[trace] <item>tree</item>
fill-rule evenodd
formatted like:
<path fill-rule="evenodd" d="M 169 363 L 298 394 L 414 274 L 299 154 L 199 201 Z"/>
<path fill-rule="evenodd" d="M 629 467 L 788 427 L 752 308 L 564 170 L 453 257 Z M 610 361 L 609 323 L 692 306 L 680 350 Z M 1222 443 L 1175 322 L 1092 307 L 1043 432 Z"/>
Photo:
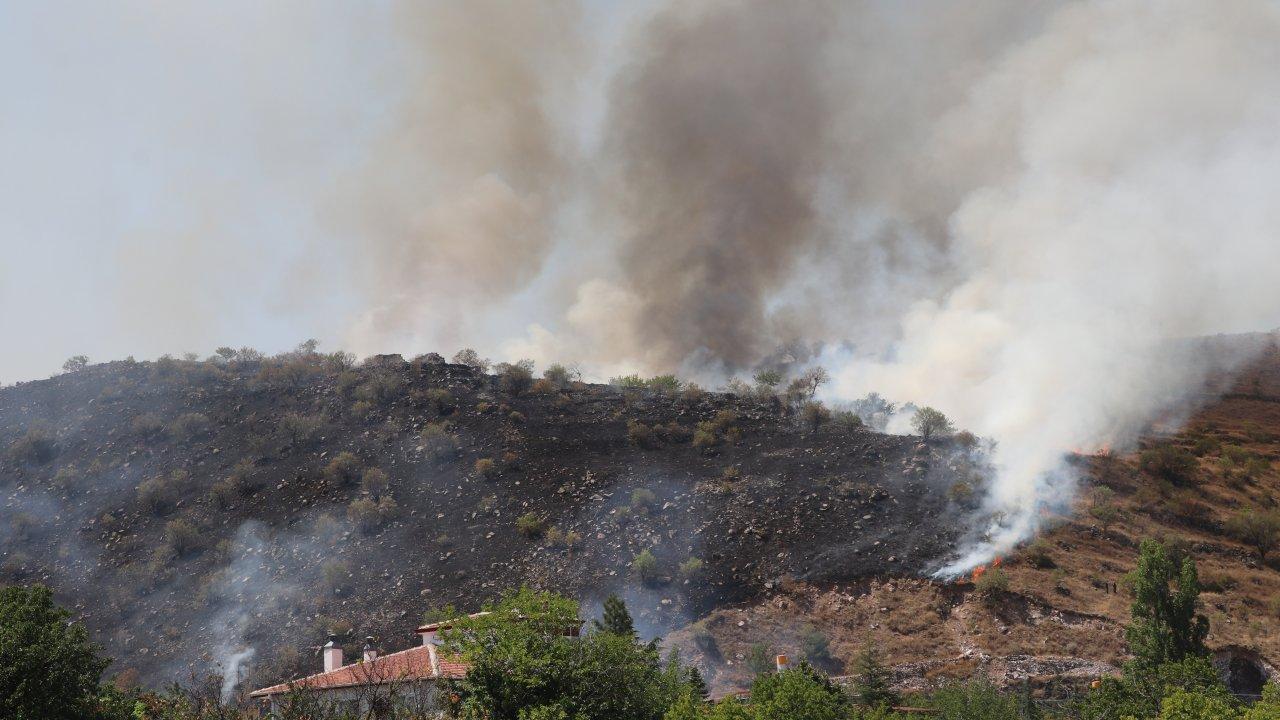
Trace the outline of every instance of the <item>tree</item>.
<path fill-rule="evenodd" d="M 481 357 L 474 349 L 468 348 L 464 348 L 454 355 L 452 359 L 453 364 L 466 365 L 482 372 L 487 372 L 489 368 L 491 361 Z"/>
<path fill-rule="evenodd" d="M 215 354 L 225 362 L 230 362 L 236 359 L 237 355 L 237 351 L 235 349 L 228 346 L 223 346 L 215 349 Z"/>
<path fill-rule="evenodd" d="M 556 708 L 562 712 L 537 717 L 614 718 L 621 720 L 656 720 L 682 696 L 689 695 L 691 691 L 677 662 L 663 667 L 654 649 L 630 638 L 607 632 L 592 633 L 579 639 L 568 635 L 580 625 L 578 603 L 553 593 L 524 589 L 508 594 L 484 615 L 460 620 L 442 635 L 446 651 L 463 656 L 470 668 L 458 687 L 462 717 L 492 720 L 527 720 L 530 708 Z"/>
<path fill-rule="evenodd" d="M 1111 720 L 1128 717 L 1141 718 L 1156 718 L 1161 711 L 1162 700 L 1177 690 L 1220 698 L 1226 700 L 1229 694 L 1209 659 L 1205 657 L 1188 657 L 1180 661 L 1151 666 L 1132 661 L 1126 665 L 1120 678 L 1104 678 L 1099 688 L 1086 696 L 1081 703 L 1080 716 L 1083 720 Z"/>
<path fill-rule="evenodd" d="M 1201 657 L 1207 654 L 1204 642 L 1208 632 L 1208 619 L 1197 613 L 1200 589 L 1195 562 L 1190 556 L 1183 558 L 1180 567 L 1176 564 L 1163 544 L 1154 540 L 1144 540 L 1141 545 L 1137 568 L 1129 575 L 1133 588 L 1134 600 L 1131 607 L 1131 622 L 1126 631 L 1126 638 L 1137 663 L 1148 666 L 1180 661 L 1188 657 Z"/>
<path fill-rule="evenodd" d="M 88 365 L 88 357 L 84 355 L 77 355 L 71 357 L 64 362 L 62 366 L 63 371 L 67 373 L 72 373 L 84 370 Z"/>
<path fill-rule="evenodd" d="M 70 613 L 54 604 L 51 591 L 47 587 L 36 585 L 29 587 L 11 587 L 0 590 L 0 717 L 22 720 L 78 720 L 93 716 L 101 674 L 109 663 L 89 641 L 86 630 L 81 624 L 70 621 Z"/>
<path fill-rule="evenodd" d="M 1257 551 L 1260 561 L 1265 563 L 1267 555 L 1280 544 L 1280 511 L 1269 511 L 1247 510 L 1232 518 L 1228 525 L 1230 532 L 1239 540 L 1251 546 Z"/>
<path fill-rule="evenodd" d="M 800 413 L 800 418 L 802 423 L 810 432 L 816 434 L 820 426 L 831 418 L 831 412 L 822 403 L 810 401 L 805 403 L 802 407 Z"/>
<path fill-rule="evenodd" d="M 1176 687 L 1170 694 L 1162 699 L 1159 720 L 1229 720 L 1237 715 L 1232 703 L 1219 695 L 1187 691 Z"/>
<path fill-rule="evenodd" d="M 513 363 L 500 363 L 494 368 L 499 376 L 499 383 L 503 391 L 513 396 L 520 396 L 531 387 L 533 380 L 534 361 L 527 359 L 523 359 Z"/>
<path fill-rule="evenodd" d="M 688 678 L 687 683 L 690 688 L 692 696 L 703 701 L 707 700 L 709 696 L 709 689 L 699 669 L 695 666 L 690 666 L 688 670 Z"/>
<path fill-rule="evenodd" d="M 783 378 L 781 373 L 775 370 L 762 370 L 754 374 L 753 380 L 757 387 L 766 389 L 771 392 L 780 384 Z"/>
<path fill-rule="evenodd" d="M 615 594 L 610 594 L 603 603 L 603 615 L 601 619 L 594 620 L 593 624 L 596 630 L 624 637 L 637 638 L 632 617 L 629 612 L 624 601 Z"/>
<path fill-rule="evenodd" d="M 949 435 L 954 432 L 954 427 L 950 420 L 941 412 L 931 407 L 923 407 L 916 411 L 911 421 L 912 426 L 923 439 L 927 440 L 937 436 Z"/>
<path fill-rule="evenodd" d="M 869 641 L 864 646 L 855 659 L 854 693 L 861 703 L 872 708 L 897 704 L 899 698 L 890 685 L 890 672 L 881 659 L 878 648 L 874 643 Z"/>
<path fill-rule="evenodd" d="M 759 720 L 845 720 L 849 717 L 851 708 L 847 695 L 824 675 L 803 661 L 798 667 L 781 672 L 764 674 L 757 677 L 752 685 L 751 692 L 752 716 Z"/>
<path fill-rule="evenodd" d="M 1194 480 L 1197 467 L 1197 458 L 1190 452 L 1169 444 L 1163 444 L 1141 452 L 1139 459 L 1139 467 L 1144 473 L 1177 485 L 1185 485 Z"/>

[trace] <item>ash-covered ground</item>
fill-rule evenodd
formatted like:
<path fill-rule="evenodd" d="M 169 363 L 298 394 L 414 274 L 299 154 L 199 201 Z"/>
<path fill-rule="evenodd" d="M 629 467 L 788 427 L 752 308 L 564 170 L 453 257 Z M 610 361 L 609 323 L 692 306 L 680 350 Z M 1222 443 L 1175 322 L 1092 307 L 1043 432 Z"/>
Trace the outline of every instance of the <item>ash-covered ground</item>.
<path fill-rule="evenodd" d="M 664 393 L 571 382 L 519 388 L 468 366 L 384 356 L 352 368 L 340 357 L 306 353 L 267 360 L 118 362 L 0 390 L 0 554 L 0 582 L 46 582 L 81 615 L 122 671 L 151 685 L 236 665 L 252 685 L 315 670 L 314 648 L 336 629 L 355 647 L 369 634 L 385 649 L 403 648 L 426 610 L 450 604 L 467 611 L 520 584 L 563 590 L 592 607 L 611 591 L 624 595 L 647 633 L 665 633 L 722 606 L 753 601 L 787 582 L 828 583 L 881 574 L 926 574 L 953 553 L 980 496 L 981 459 L 952 441 L 928 442 L 827 421 L 813 431 L 783 401 L 701 392 Z"/>

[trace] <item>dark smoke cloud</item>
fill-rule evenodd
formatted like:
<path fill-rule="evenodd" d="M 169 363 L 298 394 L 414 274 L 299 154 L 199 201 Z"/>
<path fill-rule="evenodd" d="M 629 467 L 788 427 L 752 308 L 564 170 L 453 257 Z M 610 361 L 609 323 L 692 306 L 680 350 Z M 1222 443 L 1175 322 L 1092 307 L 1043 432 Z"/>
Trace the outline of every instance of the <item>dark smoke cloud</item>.
<path fill-rule="evenodd" d="M 391 124 L 363 168 L 344 191 L 351 201 L 345 220 L 359 247 L 355 254 L 371 304 L 354 336 L 360 348 L 373 348 L 391 338 L 409 336 L 421 343 L 466 343 L 476 304 L 489 304 L 518 291 L 538 274 L 549 246 L 556 207 L 569 164 L 557 110 L 579 60 L 579 7 L 570 0 L 545 0 L 514 3 L 484 0 L 463 3 L 402 3 L 397 19 L 405 51 L 400 67 L 404 96 L 397 101 Z"/>
<path fill-rule="evenodd" d="M 825 236 L 817 227 L 814 200 L 828 143 L 831 110 L 824 82 L 823 54 L 834 14 L 825 3 L 793 4 L 759 2 L 706 6 L 697 12 L 672 8 L 652 21 L 639 52 L 642 59 L 619 78 L 614 88 L 606 150 L 618 164 L 616 180 L 607 187 L 618 212 L 624 285 L 642 305 L 635 332 L 657 361 L 673 367 L 698 350 L 736 367 L 753 361 L 766 351 L 767 297 L 786 283 L 801 252 L 819 245 Z"/>

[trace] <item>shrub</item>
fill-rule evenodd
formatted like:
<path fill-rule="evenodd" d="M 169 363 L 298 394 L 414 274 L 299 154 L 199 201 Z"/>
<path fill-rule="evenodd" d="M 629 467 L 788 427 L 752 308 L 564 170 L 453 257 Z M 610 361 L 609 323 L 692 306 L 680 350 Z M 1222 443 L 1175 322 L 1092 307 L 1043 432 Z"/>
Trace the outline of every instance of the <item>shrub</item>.
<path fill-rule="evenodd" d="M 660 439 L 667 442 L 676 443 L 680 443 L 687 442 L 692 436 L 692 431 L 675 421 L 671 421 L 665 425 L 654 425 L 652 429 L 654 434 Z"/>
<path fill-rule="evenodd" d="M 377 370 L 354 390 L 354 397 L 358 400 L 363 401 L 376 407 L 388 404 L 403 393 L 404 380 L 394 373 L 387 370 Z"/>
<path fill-rule="evenodd" d="M 11 445 L 10 450 L 11 454 L 17 461 L 38 464 L 43 464 L 49 462 L 57 456 L 57 447 L 55 439 L 52 433 L 40 427 L 34 427 L 27 430 L 25 434 Z"/>
<path fill-rule="evenodd" d="M 923 407 L 916 411 L 911 421 L 913 429 L 924 439 L 928 440 L 934 437 L 949 435 L 954 432 L 954 427 L 949 419 L 941 412 L 931 407 Z"/>
<path fill-rule="evenodd" d="M 374 534 L 388 521 L 393 517 L 398 509 L 397 503 L 390 496 L 384 496 L 381 500 L 376 502 L 369 498 L 359 498 L 349 503 L 347 514 L 350 521 L 355 525 L 357 529 L 366 534 Z"/>
<path fill-rule="evenodd" d="M 210 497 L 215 506 L 220 509 L 225 510 L 233 506 L 240 499 L 241 495 L 240 489 L 235 481 L 229 478 L 215 482 L 210 489 Z"/>
<path fill-rule="evenodd" d="M 645 389 L 647 385 L 646 381 L 638 375 L 633 374 L 624 376 L 614 377 L 610 379 L 609 384 L 623 390 L 636 390 Z"/>
<path fill-rule="evenodd" d="M 519 533 L 527 538 L 533 539 L 542 535 L 544 531 L 545 521 L 535 513 L 531 511 L 520 516 L 516 521 L 516 527 Z"/>
<path fill-rule="evenodd" d="M 819 666 L 829 666 L 834 659 L 830 652 L 830 640 L 821 630 L 809 624 L 801 631 L 800 638 L 801 655 L 808 661 Z"/>
<path fill-rule="evenodd" d="M 1038 538 L 1028 545 L 1023 552 L 1023 557 L 1031 567 L 1043 569 L 1051 569 L 1057 566 L 1051 555 L 1052 547 L 1047 541 L 1042 538 Z"/>
<path fill-rule="evenodd" d="M 284 440 L 295 447 L 307 447 L 320 437 L 325 427 L 325 421 L 319 416 L 304 415 L 296 413 L 288 413 L 281 420 L 278 431 Z"/>
<path fill-rule="evenodd" d="M 753 381 L 758 388 L 765 388 L 771 393 L 782 381 L 783 377 L 781 373 L 775 370 L 763 370 L 756 373 L 753 377 Z"/>
<path fill-rule="evenodd" d="M 1189 484 L 1194 480 L 1197 464 L 1195 456 L 1187 451 L 1169 444 L 1162 444 L 1143 451 L 1139 459 L 1139 467 L 1145 473 L 1155 478 L 1162 479 L 1177 485 Z"/>
<path fill-rule="evenodd" d="M 361 484 L 363 491 L 376 498 L 380 497 L 386 493 L 389 485 L 388 475 L 380 469 L 376 468 L 368 468 L 363 473 L 361 480 Z"/>
<path fill-rule="evenodd" d="M 474 470 L 477 476 L 487 480 L 490 480 L 496 477 L 498 473 L 496 462 L 490 458 L 483 458 L 477 460 L 474 465 Z"/>
<path fill-rule="evenodd" d="M 731 410 L 721 410 L 710 420 L 699 422 L 693 437 L 693 446 L 703 448 L 713 447 L 724 442 L 735 442 L 740 434 L 734 426 L 738 419 L 736 414 Z"/>
<path fill-rule="evenodd" d="M 801 424 L 812 433 L 816 433 L 821 425 L 826 422 L 831 418 L 831 413 L 822 403 L 810 401 L 805 403 L 802 407 L 799 414 Z"/>
<path fill-rule="evenodd" d="M 63 371 L 67 373 L 72 373 L 84 370 L 88 365 L 88 357 L 84 355 L 77 355 L 71 357 L 64 362 L 62 366 Z"/>
<path fill-rule="evenodd" d="M 352 370 L 348 370 L 340 373 L 335 382 L 335 386 L 339 394 L 343 397 L 348 399 L 353 395 L 355 390 L 361 383 L 362 377 L 359 373 Z"/>
<path fill-rule="evenodd" d="M 833 422 L 838 426 L 847 430 L 851 430 L 861 428 L 864 424 L 860 416 L 853 412 L 849 411 L 838 411 L 833 414 Z"/>
<path fill-rule="evenodd" d="M 480 357 L 476 351 L 470 348 L 464 348 L 453 356 L 452 362 L 456 364 L 465 365 L 482 372 L 487 372 L 492 361 Z"/>
<path fill-rule="evenodd" d="M 176 556 L 183 557 L 202 548 L 204 543 L 202 533 L 186 519 L 175 519 L 166 523 L 164 530 L 167 544 Z"/>
<path fill-rule="evenodd" d="M 680 394 L 679 403 L 686 405 L 692 405 L 701 401 L 705 396 L 705 392 L 701 387 L 694 383 L 688 383 Z"/>
<path fill-rule="evenodd" d="M 459 443 L 456 437 L 447 431 L 446 427 L 440 423 L 428 423 L 420 433 L 423 443 L 423 449 L 427 456 L 434 461 L 439 462 L 457 457 L 460 451 Z"/>
<path fill-rule="evenodd" d="M 654 436 L 652 429 L 648 426 L 637 421 L 628 419 L 627 424 L 627 436 L 629 441 L 636 446 L 643 449 L 652 449 L 658 447 L 659 444 Z"/>
<path fill-rule="evenodd" d="M 528 390 L 532 386 L 534 362 L 528 359 L 523 359 L 513 363 L 500 363 L 496 368 L 499 379 L 499 385 L 502 390 L 510 395 L 518 397 Z"/>
<path fill-rule="evenodd" d="M 523 424 L 526 420 L 525 416 L 521 413 L 517 411 L 513 411 L 509 414 L 508 419 L 512 424 Z"/>
<path fill-rule="evenodd" d="M 143 413 L 133 418 L 130 425 L 133 434 L 144 439 L 150 439 L 162 433 L 164 429 L 164 425 L 160 418 L 154 414 L 150 413 Z"/>
<path fill-rule="evenodd" d="M 137 492 L 137 498 L 140 505 L 153 515 L 162 515 L 172 510 L 188 475 L 185 471 L 176 470 L 168 475 L 160 475 L 143 481 L 139 486 Z"/>
<path fill-rule="evenodd" d="M 355 484 L 361 477 L 362 464 L 359 458 L 351 452 L 345 451 L 335 456 L 324 469 L 323 474 L 327 481 L 338 486 L 346 486 Z"/>
<path fill-rule="evenodd" d="M 1009 580 L 1007 575 L 1000 567 L 992 567 L 983 572 L 975 581 L 975 591 L 985 602 L 992 602 L 1000 598 L 1009 589 Z"/>
<path fill-rule="evenodd" d="M 168 427 L 168 433 L 173 440 L 188 441 L 195 439 L 209 431 L 210 423 L 208 417 L 200 413 L 186 413 L 175 419 Z"/>
<path fill-rule="evenodd" d="M 544 379 L 557 388 L 563 388 L 568 385 L 579 377 L 579 373 L 575 370 L 570 369 L 561 364 L 557 363 L 548 367 L 543 374 Z"/>
<path fill-rule="evenodd" d="M 652 584 L 658 579 L 659 573 L 659 569 L 657 560 L 650 550 L 646 549 L 634 557 L 631 565 L 631 569 L 640 580 L 647 584 Z"/>
<path fill-rule="evenodd" d="M 754 674 L 759 675 L 770 673 L 775 669 L 775 657 L 770 647 L 764 643 L 755 643 L 750 648 L 747 654 L 746 660 L 748 667 Z"/>
<path fill-rule="evenodd" d="M 352 574 L 349 565 L 341 560 L 332 559 L 323 563 L 321 570 L 324 585 L 330 593 L 340 593 L 348 587 L 352 578 Z"/>
<path fill-rule="evenodd" d="M 650 490 L 646 488 L 638 488 L 632 492 L 631 499 L 631 505 L 632 509 L 641 514 L 647 514 L 656 503 L 656 495 Z"/>
<path fill-rule="evenodd" d="M 729 483 L 735 482 L 741 479 L 741 471 L 739 467 L 735 466 L 727 466 L 722 469 L 720 477 L 721 481 Z"/>
<path fill-rule="evenodd" d="M 434 388 L 426 391 L 422 394 L 422 398 L 427 407 L 432 410 L 435 414 L 441 416 L 449 414 L 456 408 L 456 402 L 450 391 L 440 388 Z"/>
<path fill-rule="evenodd" d="M 1261 511 L 1250 509 L 1242 512 L 1233 517 L 1228 524 L 1228 529 L 1234 537 L 1255 549 L 1261 562 L 1265 562 L 1268 554 L 1280 545 L 1280 511 Z"/>
<path fill-rule="evenodd" d="M 692 632 L 692 639 L 696 647 L 713 659 L 719 657 L 719 651 L 718 644 L 714 636 L 706 626 L 705 622 L 701 621 L 695 623 L 691 626 Z"/>
<path fill-rule="evenodd" d="M 681 383 L 675 375 L 659 375 L 648 379 L 645 383 L 647 388 L 659 393 L 669 395 L 674 395 L 680 391 L 681 387 Z"/>
<path fill-rule="evenodd" d="M 695 557 L 691 557 L 679 564 L 678 568 L 681 575 L 687 578 L 692 578 L 701 574 L 705 565 L 703 560 Z"/>
<path fill-rule="evenodd" d="M 554 383 L 544 378 L 534 381 L 529 391 L 535 395 L 550 395 L 558 391 L 558 386 Z"/>

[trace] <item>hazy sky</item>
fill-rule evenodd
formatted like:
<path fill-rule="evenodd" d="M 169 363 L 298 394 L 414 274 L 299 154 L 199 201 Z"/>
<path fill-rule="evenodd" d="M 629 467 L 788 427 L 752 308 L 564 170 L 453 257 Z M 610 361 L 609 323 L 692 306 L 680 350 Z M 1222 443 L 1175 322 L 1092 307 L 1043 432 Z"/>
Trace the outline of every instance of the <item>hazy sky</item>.
<path fill-rule="evenodd" d="M 66 357 L 83 352 L 96 360 L 192 351 L 207 354 L 220 344 L 250 345 L 274 352 L 314 335 L 333 348 L 359 309 L 344 275 L 350 262 L 336 251 L 352 244 L 326 241 L 334 226 L 326 218 L 338 182 L 358 164 L 401 93 L 400 54 L 406 50 L 392 2 L 382 1 L 299 0 L 194 2 L 17 0 L 0 4 L 0 335 L 9 347 L 0 357 L 0 383 L 54 373 Z M 606 39 L 627 13 L 608 2 L 595 2 L 586 16 Z M 584 138 L 600 109 L 587 100 L 581 111 Z"/>

